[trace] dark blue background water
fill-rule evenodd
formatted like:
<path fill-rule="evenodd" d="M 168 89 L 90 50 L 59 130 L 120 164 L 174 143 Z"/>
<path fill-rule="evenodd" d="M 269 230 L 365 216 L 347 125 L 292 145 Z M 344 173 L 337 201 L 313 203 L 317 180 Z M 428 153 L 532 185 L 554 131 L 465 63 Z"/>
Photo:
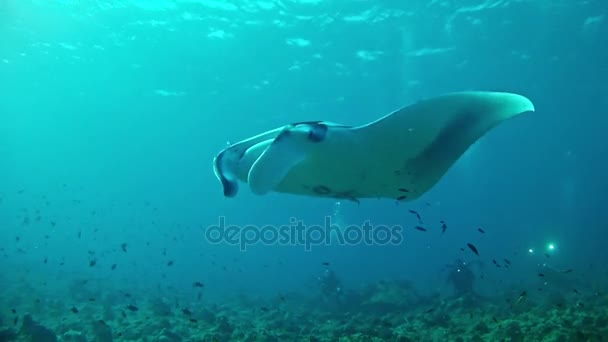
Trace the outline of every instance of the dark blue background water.
<path fill-rule="evenodd" d="M 605 212 L 608 105 L 608 62 L 606 8 L 605 1 L 280 1 L 276 2 L 138 1 L 24 1 L 10 0 L 0 3 L 0 247 L 4 248 L 0 260 L 4 281 L 17 279 L 34 287 L 43 284 L 58 291 L 76 279 L 97 279 L 116 288 L 148 290 L 171 287 L 188 294 L 192 281 L 205 281 L 207 298 L 243 292 L 257 295 L 313 288 L 326 260 L 344 280 L 346 288 L 385 277 L 404 277 L 431 291 L 446 289 L 442 267 L 460 257 L 487 263 L 480 289 L 490 293 L 506 286 L 536 282 L 535 264 L 548 261 L 557 268 L 572 268 L 589 283 L 606 281 Z M 203 230 L 223 216 L 232 224 L 286 224 L 292 216 L 314 225 L 335 212 L 335 201 L 278 195 L 256 197 L 243 190 L 236 199 L 224 199 L 211 167 L 212 158 L 230 141 L 234 142 L 290 122 L 319 119 L 355 125 L 365 123 L 421 98 L 469 89 L 519 92 L 534 101 L 537 111 L 506 122 L 477 143 L 430 193 L 420 200 L 396 206 L 392 201 L 341 202 L 341 219 L 354 225 L 368 219 L 378 224 L 417 224 L 408 209 L 418 210 L 431 229 L 426 233 L 407 230 L 402 246 L 323 246 L 306 253 L 301 246 L 253 246 L 244 252 L 233 246 L 208 244 Z M 493 269 L 491 260 L 507 257 L 515 264 L 509 271 Z M 480 258 L 459 249 L 470 241 L 480 249 Z M 541 255 L 550 241 L 557 245 L 549 260 Z M 439 234 L 439 220 L 447 221 L 449 228 L 443 236 Z M 119 251 L 122 242 L 128 243 L 128 253 Z"/>

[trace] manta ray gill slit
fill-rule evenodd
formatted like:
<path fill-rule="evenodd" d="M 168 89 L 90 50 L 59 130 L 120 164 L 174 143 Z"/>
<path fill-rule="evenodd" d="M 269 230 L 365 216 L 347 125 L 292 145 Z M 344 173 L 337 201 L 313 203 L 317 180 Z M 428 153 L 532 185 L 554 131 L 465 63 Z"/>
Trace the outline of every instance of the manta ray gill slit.
<path fill-rule="evenodd" d="M 314 187 L 312 189 L 316 194 L 323 195 L 328 195 L 332 193 L 331 189 L 326 186 L 322 185 L 318 185 Z"/>
<path fill-rule="evenodd" d="M 322 185 L 318 185 L 314 187 L 313 186 L 312 191 L 318 195 L 334 198 L 341 199 L 349 200 L 354 202 L 358 204 L 361 203 L 357 197 L 356 191 L 352 190 L 349 190 L 341 192 L 331 190 L 329 187 Z"/>

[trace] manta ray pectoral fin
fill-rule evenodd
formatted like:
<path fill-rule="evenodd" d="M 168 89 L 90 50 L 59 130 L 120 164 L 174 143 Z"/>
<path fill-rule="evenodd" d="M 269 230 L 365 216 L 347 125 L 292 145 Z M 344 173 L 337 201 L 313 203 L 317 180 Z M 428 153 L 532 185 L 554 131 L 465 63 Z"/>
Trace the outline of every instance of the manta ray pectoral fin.
<path fill-rule="evenodd" d="M 258 195 L 266 194 L 277 187 L 293 167 L 303 161 L 306 157 L 311 147 L 316 143 L 322 142 L 326 133 L 326 128 L 323 124 L 301 124 L 294 127 L 289 127 L 279 134 L 272 143 L 261 155 L 252 166 L 248 175 L 248 183 L 252 192 Z"/>
<path fill-rule="evenodd" d="M 403 120 L 412 120 L 416 129 L 412 134 L 420 144 L 415 155 L 408 156 L 405 168 L 410 172 L 411 183 L 416 184 L 419 193 L 424 193 L 437 183 L 450 168 L 472 145 L 489 131 L 505 120 L 526 112 L 534 111 L 534 104 L 527 98 L 517 94 L 493 92 L 460 92 L 446 95 L 430 99 L 419 105 L 411 106 L 408 115 Z"/>

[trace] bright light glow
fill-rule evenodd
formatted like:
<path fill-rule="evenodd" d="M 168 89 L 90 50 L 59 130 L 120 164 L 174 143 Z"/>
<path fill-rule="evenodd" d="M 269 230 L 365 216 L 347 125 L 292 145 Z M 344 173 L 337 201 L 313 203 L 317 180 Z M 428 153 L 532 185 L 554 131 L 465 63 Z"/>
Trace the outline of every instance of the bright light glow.
<path fill-rule="evenodd" d="M 549 250 L 554 250 L 555 248 L 554 244 L 549 244 L 548 247 Z"/>
<path fill-rule="evenodd" d="M 530 254 L 534 253 L 534 251 L 531 247 L 528 251 Z"/>

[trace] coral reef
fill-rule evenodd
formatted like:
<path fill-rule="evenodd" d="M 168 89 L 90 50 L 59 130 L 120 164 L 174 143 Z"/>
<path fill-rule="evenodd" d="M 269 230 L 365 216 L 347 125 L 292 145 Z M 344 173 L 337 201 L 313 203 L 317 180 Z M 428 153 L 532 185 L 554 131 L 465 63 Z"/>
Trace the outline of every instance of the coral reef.
<path fill-rule="evenodd" d="M 219 304 L 208 304 L 200 308 L 188 310 L 169 305 L 158 298 L 148 299 L 146 304 L 134 311 L 125 310 L 124 305 L 111 303 L 89 303 L 76 313 L 58 302 L 48 302 L 47 310 L 23 315 L 20 330 L 14 331 L 5 317 L 0 333 L 0 341 L 72 342 L 155 341 L 163 342 L 250 341 L 266 342 L 281 341 L 430 341 L 608 341 L 608 299 L 602 294 L 559 295 L 552 294 L 529 296 L 526 301 L 517 300 L 516 295 L 508 294 L 495 298 L 422 296 L 407 282 L 384 281 L 368 285 L 348 295 L 341 310 L 325 310 L 316 297 L 288 296 L 279 300 L 241 296 L 232 301 Z M 101 319 L 108 316 L 108 311 L 114 312 L 109 320 Z"/>

